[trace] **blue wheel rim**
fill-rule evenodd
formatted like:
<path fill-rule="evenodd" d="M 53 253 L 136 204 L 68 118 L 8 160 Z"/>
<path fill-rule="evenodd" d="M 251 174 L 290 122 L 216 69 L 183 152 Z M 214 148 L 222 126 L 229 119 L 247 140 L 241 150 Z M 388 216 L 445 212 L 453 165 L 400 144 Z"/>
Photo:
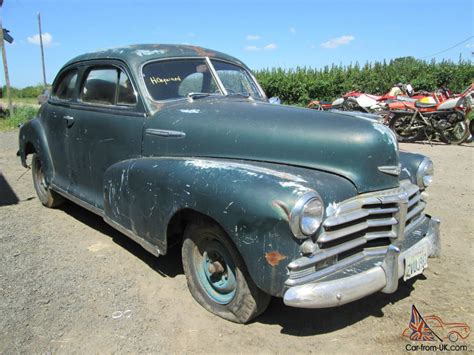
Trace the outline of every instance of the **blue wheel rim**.
<path fill-rule="evenodd" d="M 197 273 L 199 282 L 205 291 L 208 297 L 217 303 L 224 305 L 231 302 L 235 295 L 237 287 L 235 265 L 232 258 L 223 245 L 216 240 L 206 242 L 199 252 L 194 253 L 193 260 Z"/>

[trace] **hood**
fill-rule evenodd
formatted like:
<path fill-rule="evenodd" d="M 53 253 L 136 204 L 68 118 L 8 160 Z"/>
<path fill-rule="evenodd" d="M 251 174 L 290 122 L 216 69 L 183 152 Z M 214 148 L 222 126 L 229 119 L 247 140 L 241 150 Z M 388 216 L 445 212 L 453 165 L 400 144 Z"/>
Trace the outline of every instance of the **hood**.
<path fill-rule="evenodd" d="M 146 121 L 143 150 L 144 156 L 169 156 L 222 158 L 248 160 L 286 164 L 330 172 L 346 177 L 354 184 L 360 193 L 395 187 L 398 186 L 398 177 L 379 171 L 380 166 L 398 166 L 398 150 L 395 136 L 388 128 L 372 120 L 334 113 L 252 101 L 247 99 L 227 98 L 201 98 L 192 102 L 182 101 L 166 106 Z"/>

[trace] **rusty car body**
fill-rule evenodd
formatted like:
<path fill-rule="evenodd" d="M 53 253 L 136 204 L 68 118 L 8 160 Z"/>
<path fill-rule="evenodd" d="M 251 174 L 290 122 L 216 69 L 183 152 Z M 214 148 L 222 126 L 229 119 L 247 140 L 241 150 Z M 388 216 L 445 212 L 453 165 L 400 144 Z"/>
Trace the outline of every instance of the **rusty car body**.
<path fill-rule="evenodd" d="M 184 268 L 190 290 L 196 300 L 208 310 L 230 320 L 245 323 L 265 310 L 271 296 L 282 297 L 288 306 L 314 308 L 342 305 L 377 292 L 395 292 L 400 278 L 409 278 L 422 272 L 426 265 L 426 258 L 439 253 L 439 221 L 424 213 L 425 203 L 422 193 L 432 180 L 433 166 L 429 157 L 399 151 L 396 138 L 390 130 L 374 120 L 300 108 L 270 104 L 251 72 L 240 60 L 222 53 L 198 47 L 169 45 L 135 45 L 85 54 L 71 60 L 61 69 L 54 82 L 52 93 L 35 118 L 21 127 L 19 135 L 19 157 L 26 168 L 28 155 L 32 154 L 33 178 L 41 203 L 53 208 L 66 198 L 94 212 L 156 256 L 163 255 L 174 245 L 182 245 Z"/>

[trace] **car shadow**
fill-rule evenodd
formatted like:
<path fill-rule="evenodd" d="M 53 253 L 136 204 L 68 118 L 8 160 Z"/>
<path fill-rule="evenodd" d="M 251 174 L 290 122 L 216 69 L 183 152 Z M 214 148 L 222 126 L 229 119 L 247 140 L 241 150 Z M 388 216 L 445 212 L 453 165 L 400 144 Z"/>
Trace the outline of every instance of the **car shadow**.
<path fill-rule="evenodd" d="M 181 258 L 180 248 L 171 248 L 167 254 L 158 258 L 148 252 L 135 242 L 109 225 L 99 216 L 67 200 L 60 208 L 63 211 L 81 223 L 85 224 L 101 233 L 110 237 L 115 243 L 128 251 L 136 257 L 140 259 L 155 271 L 164 277 L 169 277 L 173 278 L 184 273 Z"/>
<path fill-rule="evenodd" d="M 0 173 L 0 207 L 18 204 L 20 200 L 1 172 Z"/>
<path fill-rule="evenodd" d="M 426 276 L 420 275 L 405 282 L 400 282 L 399 287 L 395 293 L 391 294 L 386 294 L 379 292 L 357 301 L 337 307 L 320 309 L 306 309 L 289 307 L 284 304 L 282 298 L 273 298 L 267 310 L 254 321 L 265 324 L 278 325 L 281 327 L 281 333 L 296 336 L 310 336 L 329 333 L 334 331 L 339 330 L 370 317 L 380 318 L 384 316 L 383 307 L 389 304 L 393 304 L 408 297 L 414 289 L 413 284 L 418 280 L 425 280 Z M 409 315 L 409 310 L 407 310 L 407 318 Z"/>
<path fill-rule="evenodd" d="M 425 280 L 426 276 L 420 275 L 406 282 L 400 282 L 398 290 L 392 294 L 377 293 L 360 300 L 338 307 L 323 309 L 300 309 L 286 306 L 281 298 L 272 298 L 268 309 L 251 323 L 257 323 L 280 326 L 282 334 L 297 336 L 309 336 L 328 333 L 344 328 L 369 317 L 375 317 L 379 318 L 384 316 L 383 307 L 389 304 L 393 304 L 409 296 L 414 289 L 413 284 L 417 281 Z M 170 249 L 166 256 L 155 257 L 129 238 L 107 224 L 102 218 L 71 202 L 66 202 L 60 209 L 78 221 L 108 236 L 117 244 L 128 251 L 141 260 L 163 277 L 169 277 L 173 278 L 184 273 L 181 259 L 180 248 L 176 247 Z"/>

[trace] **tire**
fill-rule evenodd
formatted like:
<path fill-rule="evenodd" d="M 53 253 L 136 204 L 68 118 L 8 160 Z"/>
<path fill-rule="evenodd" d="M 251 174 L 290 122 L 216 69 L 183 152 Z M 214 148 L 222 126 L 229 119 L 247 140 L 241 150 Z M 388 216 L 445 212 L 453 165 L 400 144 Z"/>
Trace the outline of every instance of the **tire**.
<path fill-rule="evenodd" d="M 474 119 L 471 119 L 469 123 L 469 129 L 471 136 L 473 136 L 474 138 Z"/>
<path fill-rule="evenodd" d="M 34 187 L 36 191 L 38 197 L 42 204 L 47 207 L 51 208 L 55 208 L 59 206 L 64 202 L 64 198 L 60 195 L 50 189 L 47 185 L 44 175 L 43 167 L 41 159 L 39 155 L 35 153 L 32 158 L 32 174 Z"/>
<path fill-rule="evenodd" d="M 389 122 L 389 126 L 395 133 L 399 142 L 414 142 L 422 139 L 423 135 L 423 130 L 418 128 L 414 129 L 410 129 L 409 125 L 413 116 L 413 113 L 394 113 L 392 117 Z"/>
<path fill-rule="evenodd" d="M 468 122 L 466 120 L 462 120 L 455 123 L 453 126 L 443 130 L 440 133 L 440 138 L 444 143 L 448 144 L 452 144 L 459 145 L 466 141 L 470 135 L 469 126 Z"/>
<path fill-rule="evenodd" d="M 189 290 L 196 301 L 209 312 L 236 323 L 246 323 L 266 310 L 271 297 L 257 288 L 250 276 L 239 253 L 224 231 L 217 225 L 206 222 L 190 224 L 185 230 L 182 251 L 183 266 L 185 273 Z"/>

